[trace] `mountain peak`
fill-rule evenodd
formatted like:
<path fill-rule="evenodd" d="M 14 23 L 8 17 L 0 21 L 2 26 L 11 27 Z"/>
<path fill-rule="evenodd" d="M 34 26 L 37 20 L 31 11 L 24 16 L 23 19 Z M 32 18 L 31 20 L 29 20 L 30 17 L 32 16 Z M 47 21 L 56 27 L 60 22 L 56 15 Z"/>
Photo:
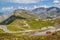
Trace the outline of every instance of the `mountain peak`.
<path fill-rule="evenodd" d="M 46 10 L 48 11 L 54 9 L 55 10 L 59 10 L 59 8 L 57 7 L 51 7 Z"/>

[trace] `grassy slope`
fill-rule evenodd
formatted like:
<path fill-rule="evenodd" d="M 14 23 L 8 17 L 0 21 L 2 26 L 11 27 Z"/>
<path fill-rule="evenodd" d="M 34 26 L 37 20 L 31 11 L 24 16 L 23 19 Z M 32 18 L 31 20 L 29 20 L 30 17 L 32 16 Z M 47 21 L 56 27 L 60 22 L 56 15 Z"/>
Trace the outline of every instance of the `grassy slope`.
<path fill-rule="evenodd" d="M 40 20 L 38 21 L 34 20 L 32 21 L 28 22 L 30 21 L 26 22 L 31 26 L 31 28 L 35 29 L 39 29 L 43 27 L 52 26 L 54 25 L 50 22 L 52 21 L 47 20 L 49 21 L 44 21 Z"/>
<path fill-rule="evenodd" d="M 7 28 L 12 31 L 15 31 L 20 30 L 21 31 L 25 29 L 32 29 L 32 30 L 35 29 L 33 30 L 39 29 L 43 27 L 53 26 L 55 24 L 50 23 L 52 22 L 48 20 L 49 21 L 44 21 L 40 20 L 36 21 L 37 20 L 27 20 L 25 24 L 23 20 L 16 20 L 9 25 L 7 25 Z M 27 23 L 29 26 L 23 26 Z M 30 25 L 30 28 L 29 27 Z"/>
<path fill-rule="evenodd" d="M 56 32 L 55 33 L 43 36 L 19 36 L 13 35 L 16 33 L 11 33 L 13 34 L 9 33 L 3 33 L 1 34 L 0 32 L 0 40 L 60 40 L 60 31 Z"/>
<path fill-rule="evenodd" d="M 3 33 L 5 31 L 2 29 L 0 29 L 0 33 Z"/>
<path fill-rule="evenodd" d="M 54 24 L 51 23 L 51 20 L 43 21 L 42 20 L 38 20 L 38 21 L 34 19 L 24 20 L 23 19 L 17 19 L 13 21 L 11 24 L 8 25 L 5 25 L 7 27 L 7 29 L 14 32 L 14 31 L 36 30 L 36 31 L 39 31 L 37 29 L 41 29 L 42 27 L 54 26 Z M 21 36 L 22 34 L 31 34 L 32 32 L 21 32 L 13 35 Z M 29 26 L 24 26 L 27 23 Z M 26 21 L 26 23 L 23 22 Z M 29 27 L 31 27 L 29 28 Z M 2 31 L 2 30 L 1 31 Z M 4 31 L 3 31 L 4 32 Z M 35 32 L 35 31 L 34 32 Z M 2 33 L 2 32 L 1 32 Z"/>

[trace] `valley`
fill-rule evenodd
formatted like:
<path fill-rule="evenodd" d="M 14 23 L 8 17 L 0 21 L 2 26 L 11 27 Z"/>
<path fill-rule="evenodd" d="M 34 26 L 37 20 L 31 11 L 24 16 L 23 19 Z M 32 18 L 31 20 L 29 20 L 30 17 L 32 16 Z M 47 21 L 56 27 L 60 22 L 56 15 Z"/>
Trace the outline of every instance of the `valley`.
<path fill-rule="evenodd" d="M 31 39 L 32 38 L 32 40 L 34 40 L 36 36 L 38 40 L 39 39 L 40 40 L 39 37 L 44 37 L 45 38 L 45 36 L 52 36 L 54 34 L 55 35 L 56 32 L 60 31 L 60 15 L 59 14 L 60 14 L 59 8 L 56 8 L 56 7 L 51 7 L 51 8 L 45 9 L 45 8 L 40 8 L 41 9 L 38 8 L 31 11 L 25 10 L 24 9 L 18 9 L 13 11 L 13 13 L 11 15 L 9 14 L 10 16 L 7 17 L 6 19 L 2 19 L 0 20 L 1 22 L 0 22 L 0 36 L 2 36 L 3 38 L 8 40 L 9 38 L 12 40 L 14 39 L 15 40 L 15 39 L 17 40 L 18 39 L 24 40 L 25 39 L 28 40 L 29 37 Z M 57 36 L 58 34 L 56 34 Z M 27 37 L 27 39 L 25 37 Z M 4 15 L 3 18 L 4 18 Z M 42 11 L 42 10 L 44 10 Z M 32 11 L 34 11 L 32 12 Z M 6 35 L 4 36 L 4 35 Z M 11 37 L 13 37 L 11 38 Z M 16 39 L 16 38 L 18 38 Z M 2 20 L 3 20 L 3 21 Z M 5 37 L 5 38 L 4 38 Z M 31 37 L 31 38 L 30 37 Z"/>

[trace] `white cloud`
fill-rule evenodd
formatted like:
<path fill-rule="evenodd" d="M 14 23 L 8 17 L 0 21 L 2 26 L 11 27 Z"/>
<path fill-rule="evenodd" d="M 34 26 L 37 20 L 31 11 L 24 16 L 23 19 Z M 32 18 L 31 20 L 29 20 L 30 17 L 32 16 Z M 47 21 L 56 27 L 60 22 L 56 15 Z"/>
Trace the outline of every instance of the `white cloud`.
<path fill-rule="evenodd" d="M 12 7 L 4 7 L 0 10 L 7 11 L 12 10 L 14 8 Z"/>
<path fill-rule="evenodd" d="M 20 6 L 16 9 L 27 9 L 28 10 L 30 8 L 26 7 L 22 7 Z"/>
<path fill-rule="evenodd" d="M 38 0 L 15 0 L 17 1 L 13 0 L 13 2 L 18 3 L 35 3 L 40 1 Z"/>
<path fill-rule="evenodd" d="M 36 6 L 35 4 L 34 8 L 37 8 L 42 7 L 47 8 L 52 7 L 47 5 Z"/>
<path fill-rule="evenodd" d="M 2 7 L 0 10 L 0 12 L 11 11 L 15 10 L 16 8 L 15 9 L 12 5 L 11 7 Z"/>
<path fill-rule="evenodd" d="M 3 2 L 8 2 L 19 3 L 36 3 L 40 1 L 45 1 L 43 0 L 0 0 Z"/>
<path fill-rule="evenodd" d="M 60 1 L 60 0 L 54 0 L 53 3 L 59 3 Z"/>
<path fill-rule="evenodd" d="M 25 8 L 20 6 L 16 9 L 23 9 Z"/>
<path fill-rule="evenodd" d="M 56 4 L 53 6 L 60 8 L 60 4 Z"/>
<path fill-rule="evenodd" d="M 59 7 L 60 9 L 60 0 L 54 0 L 53 2 L 55 7 Z"/>
<path fill-rule="evenodd" d="M 48 8 L 52 6 L 42 5 L 44 6 L 39 6 L 41 7 Z"/>

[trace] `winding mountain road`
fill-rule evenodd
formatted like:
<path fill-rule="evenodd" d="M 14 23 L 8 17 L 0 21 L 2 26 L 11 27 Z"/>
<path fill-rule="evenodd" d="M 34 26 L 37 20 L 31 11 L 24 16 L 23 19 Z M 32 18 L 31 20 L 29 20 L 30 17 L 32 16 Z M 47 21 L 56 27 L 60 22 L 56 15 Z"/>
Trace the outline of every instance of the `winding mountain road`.
<path fill-rule="evenodd" d="M 60 30 L 60 28 L 56 29 L 55 27 L 52 27 L 48 26 L 50 27 L 41 28 L 41 30 L 45 30 L 41 32 L 37 32 L 29 34 L 25 34 L 23 35 L 30 36 L 35 36 L 46 35 L 46 32 L 49 31 L 53 33 Z M 0 25 L 0 29 L 2 29 L 7 33 L 15 33 L 26 32 L 33 32 L 37 30 L 31 30 L 19 31 L 11 31 L 8 29 L 7 28 L 5 25 Z"/>

